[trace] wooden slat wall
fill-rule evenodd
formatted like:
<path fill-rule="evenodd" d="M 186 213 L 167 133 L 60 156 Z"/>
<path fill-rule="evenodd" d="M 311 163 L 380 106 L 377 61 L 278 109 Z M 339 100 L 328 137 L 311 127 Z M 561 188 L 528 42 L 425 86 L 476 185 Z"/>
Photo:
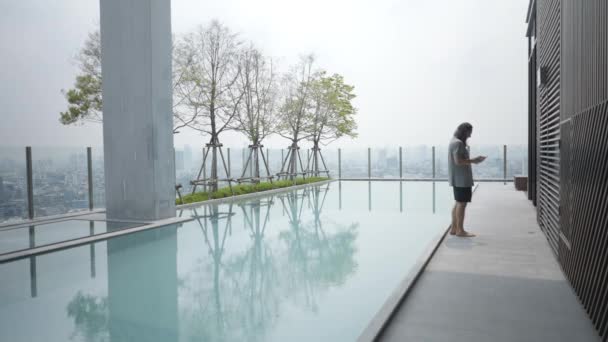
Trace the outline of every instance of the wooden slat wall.
<path fill-rule="evenodd" d="M 537 68 L 547 68 L 547 79 L 544 85 L 540 86 L 537 91 L 537 136 L 538 140 L 537 149 L 537 207 L 539 224 L 545 233 L 553 249 L 557 253 L 559 238 L 560 173 L 560 153 L 559 149 L 560 129 L 560 90 L 561 58 L 561 0 L 538 0 L 536 4 L 537 26 Z"/>
<path fill-rule="evenodd" d="M 607 74 L 606 66 L 608 59 L 606 41 L 606 23 L 607 5 L 605 0 L 563 0 L 563 15 L 562 24 L 563 28 L 562 41 L 564 48 L 562 52 L 562 91 L 565 95 L 561 97 L 562 105 L 562 121 L 593 107 L 608 99 Z"/>
<path fill-rule="evenodd" d="M 562 74 L 561 117 L 562 144 L 561 155 L 561 195 L 562 207 L 561 224 L 562 238 L 559 245 L 559 258 L 565 272 L 585 308 L 604 341 L 608 341 L 608 83 L 608 3 L 604 0 L 562 0 Z"/>

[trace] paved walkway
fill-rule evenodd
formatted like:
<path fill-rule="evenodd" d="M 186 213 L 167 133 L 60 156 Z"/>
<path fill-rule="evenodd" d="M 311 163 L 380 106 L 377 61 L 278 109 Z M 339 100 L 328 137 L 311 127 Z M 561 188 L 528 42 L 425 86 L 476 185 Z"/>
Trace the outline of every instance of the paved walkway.
<path fill-rule="evenodd" d="M 500 341 L 510 342 L 519 341 L 599 341 L 599 337 L 560 269 L 558 263 L 536 221 L 535 209 L 522 192 L 513 191 L 513 185 L 482 183 L 474 194 L 473 202 L 467 210 L 466 229 L 479 235 L 469 240 L 448 235 L 409 295 L 399 308 L 379 341 L 447 341 L 451 342 Z"/>

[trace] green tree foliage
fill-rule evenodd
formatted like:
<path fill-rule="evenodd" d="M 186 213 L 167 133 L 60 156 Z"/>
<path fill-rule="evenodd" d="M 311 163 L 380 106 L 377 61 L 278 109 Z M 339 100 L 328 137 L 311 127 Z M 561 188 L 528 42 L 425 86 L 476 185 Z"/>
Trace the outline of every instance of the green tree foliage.
<path fill-rule="evenodd" d="M 63 93 L 68 101 L 68 110 L 60 113 L 60 122 L 65 125 L 72 124 L 84 121 L 98 122 L 102 122 L 101 111 L 102 107 L 101 88 L 101 80 L 91 75 L 80 75 L 76 77 L 76 83 L 74 88 Z"/>
<path fill-rule="evenodd" d="M 101 44 L 99 31 L 94 31 L 89 34 L 83 47 L 76 58 L 80 71 L 76 78 L 75 87 L 67 91 L 61 90 L 68 103 L 68 110 L 60 113 L 60 122 L 65 125 L 85 122 L 86 121 L 102 123 L 101 54 Z"/>
<path fill-rule="evenodd" d="M 311 139 L 316 148 L 320 144 L 327 144 L 335 140 L 344 136 L 348 136 L 353 138 L 357 136 L 356 130 L 357 126 L 355 119 L 356 109 L 351 102 L 356 96 L 354 93 L 354 87 L 345 83 L 343 76 L 336 74 L 327 77 L 325 72 L 321 72 L 318 77 L 313 83 L 313 89 L 314 109 L 312 115 L 310 128 Z"/>

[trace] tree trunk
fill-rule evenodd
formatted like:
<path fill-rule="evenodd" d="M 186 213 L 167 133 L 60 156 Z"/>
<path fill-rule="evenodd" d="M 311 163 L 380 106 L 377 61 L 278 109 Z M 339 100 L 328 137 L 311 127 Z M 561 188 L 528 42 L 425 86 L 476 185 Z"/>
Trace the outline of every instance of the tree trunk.
<path fill-rule="evenodd" d="M 318 145 L 319 144 L 318 140 L 315 140 L 314 143 L 313 150 L 314 156 L 313 154 L 314 162 L 314 176 L 317 177 L 319 176 L 319 159 L 318 161 L 319 155 L 319 150 L 320 152 Z"/>
<path fill-rule="evenodd" d="M 214 192 L 218 190 L 218 181 L 217 154 L 217 149 L 218 141 L 217 137 L 213 137 L 212 142 L 212 155 L 211 176 L 212 183 L 211 188 L 211 192 Z"/>
<path fill-rule="evenodd" d="M 298 155 L 297 146 L 297 142 L 293 142 L 292 145 L 292 152 L 290 158 L 291 158 L 290 163 L 289 174 L 290 172 L 290 179 L 293 180 L 298 177 L 297 176 L 297 160 L 298 158 L 297 153 Z"/>
<path fill-rule="evenodd" d="M 255 155 L 254 172 L 254 177 L 258 179 L 260 178 L 260 170 L 259 159 L 260 149 L 259 147 L 255 147 L 257 148 L 254 151 Z M 257 142 L 256 145 L 257 146 Z"/>

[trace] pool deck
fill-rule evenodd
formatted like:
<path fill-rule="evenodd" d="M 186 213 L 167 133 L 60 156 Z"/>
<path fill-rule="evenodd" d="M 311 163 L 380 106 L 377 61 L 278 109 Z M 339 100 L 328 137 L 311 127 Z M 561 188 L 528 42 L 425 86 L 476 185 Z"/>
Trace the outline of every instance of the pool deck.
<path fill-rule="evenodd" d="M 485 341 L 600 341 L 599 336 L 562 272 L 558 263 L 536 221 L 535 209 L 522 192 L 515 191 L 512 185 L 484 183 L 478 186 L 468 210 L 465 225 L 466 229 L 479 235 L 474 238 L 459 238 L 448 235 L 442 243 L 409 294 L 397 309 L 377 341 L 464 341 L 468 342 Z"/>

